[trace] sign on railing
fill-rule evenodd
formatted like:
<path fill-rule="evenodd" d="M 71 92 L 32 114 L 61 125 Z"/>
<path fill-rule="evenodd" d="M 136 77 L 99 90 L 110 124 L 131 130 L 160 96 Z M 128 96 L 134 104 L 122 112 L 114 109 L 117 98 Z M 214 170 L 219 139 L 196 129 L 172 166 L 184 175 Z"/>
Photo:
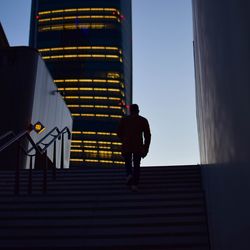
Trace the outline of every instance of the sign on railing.
<path fill-rule="evenodd" d="M 37 122 L 33 125 L 34 129 L 34 131 L 38 134 L 42 133 L 45 129 L 45 126 L 39 121 Z"/>

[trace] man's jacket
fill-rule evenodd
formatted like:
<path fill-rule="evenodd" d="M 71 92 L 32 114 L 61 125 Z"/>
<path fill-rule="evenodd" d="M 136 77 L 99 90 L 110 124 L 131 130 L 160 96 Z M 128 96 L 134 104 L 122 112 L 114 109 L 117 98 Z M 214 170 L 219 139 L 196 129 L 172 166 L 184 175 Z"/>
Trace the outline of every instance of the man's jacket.
<path fill-rule="evenodd" d="M 148 151 L 151 139 L 151 136 L 149 124 L 146 118 L 143 117 L 136 114 L 137 115 L 124 116 L 121 120 L 118 129 L 118 135 L 121 140 L 122 144 L 122 150 L 123 154 L 126 153 L 136 153 L 143 154 Z"/>

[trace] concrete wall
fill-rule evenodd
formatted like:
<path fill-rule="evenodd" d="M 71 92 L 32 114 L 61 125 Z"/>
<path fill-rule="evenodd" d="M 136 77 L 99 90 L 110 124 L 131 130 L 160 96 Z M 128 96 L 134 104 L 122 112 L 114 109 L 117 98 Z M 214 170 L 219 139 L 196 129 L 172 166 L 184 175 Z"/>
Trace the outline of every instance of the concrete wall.
<path fill-rule="evenodd" d="M 250 250 L 250 196 L 249 198 L 250 184 L 249 178 L 250 176 L 250 169 L 249 164 L 243 164 L 231 165 L 227 164 L 225 165 L 217 165 L 203 166 L 202 169 L 203 185 L 205 192 L 207 204 L 207 211 L 209 226 L 209 230 L 211 246 L 211 250 Z"/>
<path fill-rule="evenodd" d="M 246 0 L 193 0 L 194 44 L 194 53 L 196 77 L 196 97 L 198 130 L 203 182 L 207 203 L 208 217 L 211 245 L 211 250 L 233 250 L 237 249 L 244 250 L 250 249 L 250 218 L 249 214 L 250 208 L 250 200 L 249 196 L 250 186 L 250 128 L 250 46 L 250 2 Z"/>
<path fill-rule="evenodd" d="M 39 135 L 32 131 L 31 135 L 35 142 L 39 140 L 56 125 L 60 130 L 67 126 L 71 131 L 72 127 L 72 119 L 69 111 L 61 96 L 57 91 L 57 89 L 43 61 L 38 53 L 34 50 L 27 47 L 12 47 L 12 48 L 1 50 L 0 63 L 1 86 L 2 88 L 0 99 L 1 125 L 0 130 L 0 135 L 7 131 L 11 130 L 17 133 L 22 131 L 28 128 L 30 124 L 35 124 L 38 120 L 46 127 L 45 131 Z M 70 141 L 65 139 L 65 166 L 69 166 L 70 146 Z M 16 163 L 13 159 L 13 153 L 11 153 L 12 157 L 5 157 L 4 162 L 5 168 L 13 168 Z M 57 155 L 57 163 L 59 168 L 60 158 L 60 152 L 58 150 Z M 52 147 L 48 152 L 49 157 L 52 159 Z M 61 142 L 57 142 L 59 150 Z M 24 163 L 23 168 L 27 167 Z M 28 147 L 26 143 L 24 147 Z"/>
<path fill-rule="evenodd" d="M 203 164 L 242 162 L 250 162 L 250 157 L 249 151 L 250 145 L 250 69 L 250 63 L 249 59 L 250 55 L 250 17 L 249 13 L 250 9 L 250 2 L 247 0 L 193 0 L 194 26 L 194 44 L 196 79 L 197 115 L 200 143 L 201 160 Z"/>

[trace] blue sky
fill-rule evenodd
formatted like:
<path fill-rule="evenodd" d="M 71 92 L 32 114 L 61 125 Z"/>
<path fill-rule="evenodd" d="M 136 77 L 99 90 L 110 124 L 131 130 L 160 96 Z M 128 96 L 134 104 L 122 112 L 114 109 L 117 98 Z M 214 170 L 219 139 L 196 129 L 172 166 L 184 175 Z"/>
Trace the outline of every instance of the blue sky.
<path fill-rule="evenodd" d="M 199 163 L 199 157 L 197 131 L 195 109 L 195 95 L 194 72 L 192 43 L 193 39 L 192 34 L 192 21 L 191 0 L 133 0 L 133 86 L 133 100 L 140 105 L 141 115 L 147 117 L 150 123 L 152 132 L 152 142 L 149 154 L 142 162 L 142 165 L 148 166 L 153 165 L 166 165 L 195 164 Z M 7 35 L 9 41 L 12 46 L 28 44 L 30 12 L 31 0 L 5 0 L 0 2 L 0 19 Z"/>

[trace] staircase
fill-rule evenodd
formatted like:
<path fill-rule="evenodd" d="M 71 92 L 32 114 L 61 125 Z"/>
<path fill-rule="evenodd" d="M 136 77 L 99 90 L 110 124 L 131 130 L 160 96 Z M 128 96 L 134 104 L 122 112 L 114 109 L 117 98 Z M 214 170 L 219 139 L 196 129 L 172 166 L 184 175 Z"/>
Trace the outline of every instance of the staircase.
<path fill-rule="evenodd" d="M 201 188 L 200 168 L 196 166 L 169 166 L 167 167 L 144 167 L 141 171 L 141 181 L 138 193 L 132 192 L 125 184 L 124 168 L 76 168 L 58 171 L 57 180 L 53 181 L 49 175 L 48 194 L 42 195 L 42 174 L 41 170 L 34 171 L 34 190 L 32 195 L 27 195 L 27 189 L 28 172 L 24 170 L 21 173 L 21 196 L 13 196 L 14 176 L 11 171 L 0 171 L 0 249 L 56 249 L 117 250 L 209 250 L 209 243 L 203 192 Z"/>

